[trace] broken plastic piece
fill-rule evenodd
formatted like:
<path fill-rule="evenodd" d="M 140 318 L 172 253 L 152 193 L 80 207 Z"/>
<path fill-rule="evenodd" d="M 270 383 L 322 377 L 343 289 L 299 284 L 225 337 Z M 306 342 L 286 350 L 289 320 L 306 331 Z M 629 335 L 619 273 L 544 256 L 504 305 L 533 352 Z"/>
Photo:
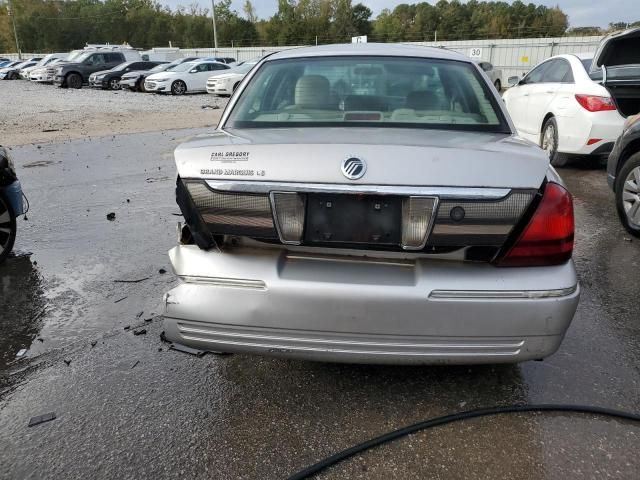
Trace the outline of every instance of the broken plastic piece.
<path fill-rule="evenodd" d="M 20 358 L 24 356 L 27 352 L 28 350 L 24 348 L 18 351 L 16 355 L 16 358 Z"/>
<path fill-rule="evenodd" d="M 197 357 L 201 357 L 205 355 L 207 353 L 204 351 L 193 348 L 177 343 L 173 343 L 170 347 L 170 349 L 197 356 Z"/>
<path fill-rule="evenodd" d="M 28 427 L 30 427 L 54 420 L 56 417 L 55 411 L 38 416 L 32 417 L 29 422 Z"/>

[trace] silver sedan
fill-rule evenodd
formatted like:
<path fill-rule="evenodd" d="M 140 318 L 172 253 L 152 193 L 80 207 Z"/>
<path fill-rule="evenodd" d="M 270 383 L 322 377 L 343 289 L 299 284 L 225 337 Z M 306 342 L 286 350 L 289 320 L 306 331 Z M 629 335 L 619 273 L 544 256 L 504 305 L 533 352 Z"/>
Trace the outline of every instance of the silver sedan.
<path fill-rule="evenodd" d="M 185 222 L 179 230 L 179 244 L 169 252 L 173 270 L 183 282 L 165 295 L 165 329 L 168 340 L 206 350 L 263 354 L 325 361 L 410 364 L 516 362 L 547 357 L 558 349 L 577 307 L 580 291 L 572 259 L 574 227 L 572 198 L 540 148 L 519 138 L 495 89 L 472 60 L 447 50 L 412 46 L 357 44 L 292 49 L 266 57 L 246 76 L 229 102 L 216 131 L 179 146 L 175 151 L 178 179 L 176 194 Z"/>

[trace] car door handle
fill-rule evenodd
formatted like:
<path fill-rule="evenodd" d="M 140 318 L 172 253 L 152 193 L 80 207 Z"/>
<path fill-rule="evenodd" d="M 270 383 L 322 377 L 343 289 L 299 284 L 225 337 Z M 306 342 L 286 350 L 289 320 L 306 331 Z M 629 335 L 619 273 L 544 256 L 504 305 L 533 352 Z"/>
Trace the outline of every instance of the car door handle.
<path fill-rule="evenodd" d="M 555 92 L 553 91 L 546 91 L 545 93 L 549 94 L 553 94 Z"/>
<path fill-rule="evenodd" d="M 528 97 L 529 95 L 529 93 L 524 93 L 523 96 Z"/>

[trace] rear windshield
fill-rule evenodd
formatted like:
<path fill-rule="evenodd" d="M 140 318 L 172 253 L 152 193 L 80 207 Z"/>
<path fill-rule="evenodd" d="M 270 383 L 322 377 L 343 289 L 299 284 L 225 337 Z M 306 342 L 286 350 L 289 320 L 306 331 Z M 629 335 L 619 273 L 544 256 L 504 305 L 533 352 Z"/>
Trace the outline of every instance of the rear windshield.
<path fill-rule="evenodd" d="M 225 126 L 233 128 L 259 128 L 331 126 L 347 127 L 352 126 L 400 127 L 509 132 L 504 118 L 489 88 L 477 70 L 470 64 L 463 62 L 407 57 L 326 57 L 266 61 L 254 75 L 233 109 Z"/>

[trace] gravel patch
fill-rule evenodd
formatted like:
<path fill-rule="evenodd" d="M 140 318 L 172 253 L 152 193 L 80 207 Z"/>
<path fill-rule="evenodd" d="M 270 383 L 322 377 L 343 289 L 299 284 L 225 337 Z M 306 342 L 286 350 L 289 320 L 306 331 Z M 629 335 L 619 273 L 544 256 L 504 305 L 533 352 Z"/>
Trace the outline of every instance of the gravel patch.
<path fill-rule="evenodd" d="M 38 84 L 22 80 L 0 81 L 0 144 L 16 145 L 47 142 L 78 138 L 182 128 L 215 126 L 228 99 L 206 94 L 190 94 L 182 96 L 133 92 L 127 90 L 111 91 L 91 89 L 86 86 L 80 90 L 64 89 L 49 84 Z"/>

